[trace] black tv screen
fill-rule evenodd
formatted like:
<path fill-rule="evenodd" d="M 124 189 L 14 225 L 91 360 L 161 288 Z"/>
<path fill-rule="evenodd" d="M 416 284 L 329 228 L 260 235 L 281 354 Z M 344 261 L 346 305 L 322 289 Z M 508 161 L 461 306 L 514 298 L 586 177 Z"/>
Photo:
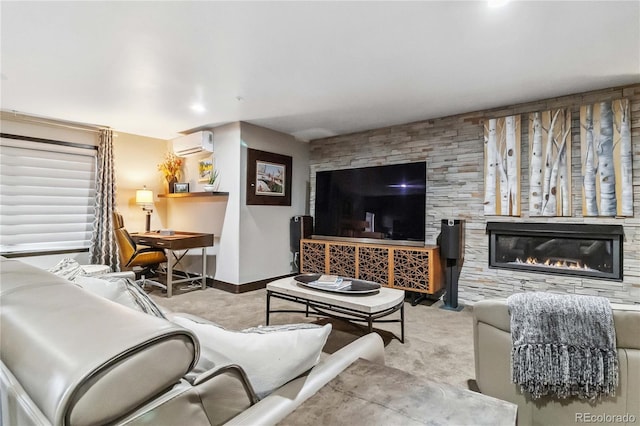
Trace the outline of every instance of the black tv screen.
<path fill-rule="evenodd" d="M 401 164 L 317 172 L 316 176 L 315 221 L 314 234 L 318 236 L 337 237 L 368 238 L 425 242 L 426 175 L 426 162 Z"/>

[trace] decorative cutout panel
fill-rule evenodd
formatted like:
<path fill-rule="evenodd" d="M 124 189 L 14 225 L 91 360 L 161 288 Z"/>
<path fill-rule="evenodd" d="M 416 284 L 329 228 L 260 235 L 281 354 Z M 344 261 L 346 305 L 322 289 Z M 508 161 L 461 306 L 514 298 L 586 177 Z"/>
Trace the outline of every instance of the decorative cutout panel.
<path fill-rule="evenodd" d="M 387 287 L 389 283 L 388 267 L 389 267 L 388 249 L 377 247 L 371 247 L 361 246 L 359 249 L 359 279 L 376 282 Z"/>
<path fill-rule="evenodd" d="M 318 243 L 302 242 L 302 251 L 301 255 L 302 259 L 302 267 L 301 272 L 306 273 L 325 273 L 325 243 Z"/>
<path fill-rule="evenodd" d="M 356 271 L 355 272 L 356 256 L 356 247 L 347 245 L 337 245 L 331 244 L 329 247 L 329 273 L 335 275 L 346 277 L 355 277 Z"/>
<path fill-rule="evenodd" d="M 403 288 L 411 290 L 422 291 L 429 291 L 429 251 L 422 251 L 406 249 L 395 249 L 393 254 L 394 264 L 394 283 L 393 287 Z"/>

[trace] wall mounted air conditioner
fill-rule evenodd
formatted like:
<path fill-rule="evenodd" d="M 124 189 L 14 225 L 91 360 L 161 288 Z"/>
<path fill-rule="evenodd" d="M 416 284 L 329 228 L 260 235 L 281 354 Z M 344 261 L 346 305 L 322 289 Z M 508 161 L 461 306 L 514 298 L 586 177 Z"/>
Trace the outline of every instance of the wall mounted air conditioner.
<path fill-rule="evenodd" d="M 180 157 L 188 156 L 204 152 L 213 152 L 213 131 L 201 131 L 179 137 L 172 140 L 173 144 L 173 149 L 176 155 Z"/>

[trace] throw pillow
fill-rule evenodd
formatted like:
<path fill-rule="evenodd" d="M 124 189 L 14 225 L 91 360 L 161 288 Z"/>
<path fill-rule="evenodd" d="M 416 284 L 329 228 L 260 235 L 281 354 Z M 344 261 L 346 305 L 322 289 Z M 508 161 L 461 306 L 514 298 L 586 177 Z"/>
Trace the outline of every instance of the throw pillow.
<path fill-rule="evenodd" d="M 68 280 L 72 280 L 76 277 L 86 275 L 85 271 L 83 269 L 79 263 L 75 260 L 70 258 L 64 258 L 53 267 L 48 269 L 48 271 L 56 275 Z"/>
<path fill-rule="evenodd" d="M 331 324 L 321 326 L 310 324 L 299 326 L 271 327 L 259 327 L 260 332 L 253 331 L 239 332 L 227 330 L 210 323 L 197 322 L 192 318 L 185 318 L 175 314 L 171 321 L 194 332 L 198 338 L 202 348 L 220 353 L 244 369 L 258 397 L 262 398 L 313 367 L 319 361 L 321 352 L 331 330 Z"/>
<path fill-rule="evenodd" d="M 124 287 L 98 278 L 85 276 L 77 276 L 72 280 L 74 284 L 90 292 L 109 300 L 115 301 L 121 299 L 117 302 L 126 305 L 131 304 L 131 307 L 133 301 L 129 294 L 125 291 Z"/>
<path fill-rule="evenodd" d="M 117 277 L 106 277 L 104 276 L 100 278 L 84 276 L 76 276 L 72 281 L 77 285 L 95 294 L 138 311 L 166 319 L 164 315 L 160 309 L 150 297 L 133 281 L 127 278 Z"/>
<path fill-rule="evenodd" d="M 300 323 L 298 324 L 290 324 L 270 326 L 262 326 L 252 327 L 244 329 L 240 332 L 245 333 L 254 333 L 265 334 L 273 332 L 294 330 L 307 329 L 316 329 L 320 327 L 319 325 L 310 323 Z"/>

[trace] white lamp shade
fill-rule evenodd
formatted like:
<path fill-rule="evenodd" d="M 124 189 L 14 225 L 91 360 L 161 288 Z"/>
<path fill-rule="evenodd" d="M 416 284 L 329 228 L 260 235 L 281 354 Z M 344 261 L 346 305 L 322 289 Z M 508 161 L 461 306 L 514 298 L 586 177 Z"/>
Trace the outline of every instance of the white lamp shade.
<path fill-rule="evenodd" d="M 153 193 L 152 191 L 145 188 L 136 191 L 136 203 L 139 204 L 152 204 L 153 202 Z"/>

